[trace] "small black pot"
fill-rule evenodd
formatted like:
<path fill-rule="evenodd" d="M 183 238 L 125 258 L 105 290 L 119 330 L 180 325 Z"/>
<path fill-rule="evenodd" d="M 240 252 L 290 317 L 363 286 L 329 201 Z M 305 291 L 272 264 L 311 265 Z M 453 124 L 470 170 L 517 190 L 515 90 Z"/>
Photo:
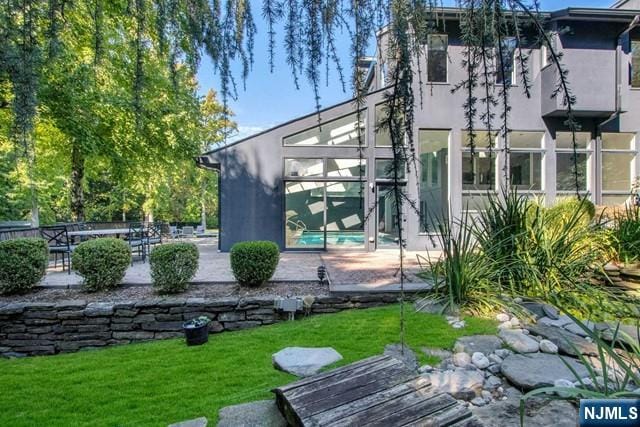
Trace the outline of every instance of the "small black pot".
<path fill-rule="evenodd" d="M 198 327 L 188 326 L 188 322 L 183 325 L 183 329 L 185 333 L 186 341 L 187 345 L 192 346 L 201 345 L 208 342 L 208 323 L 204 325 Z"/>

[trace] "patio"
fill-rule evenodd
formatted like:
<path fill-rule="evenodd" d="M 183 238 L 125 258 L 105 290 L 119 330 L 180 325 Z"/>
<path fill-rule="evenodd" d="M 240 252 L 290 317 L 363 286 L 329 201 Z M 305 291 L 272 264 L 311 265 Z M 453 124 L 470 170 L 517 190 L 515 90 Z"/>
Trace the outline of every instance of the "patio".
<path fill-rule="evenodd" d="M 271 283 L 301 284 L 318 281 L 317 272 L 318 266 L 325 264 L 329 273 L 331 292 L 355 292 L 398 291 L 400 279 L 397 273 L 399 262 L 398 252 L 394 250 L 386 250 L 373 253 L 345 251 L 327 252 L 282 252 L 278 266 Z M 216 238 L 181 239 L 195 243 L 198 247 L 200 255 L 198 272 L 191 283 L 205 285 L 226 285 L 236 283 L 231 270 L 229 253 L 218 252 Z M 61 289 L 80 288 L 83 279 L 74 272 L 63 271 L 59 262 L 56 269 L 51 263 L 46 275 L 39 286 L 45 288 Z M 149 285 L 151 283 L 149 263 L 137 259 L 128 269 L 123 280 L 125 287 Z M 407 252 L 405 258 L 407 290 L 419 290 L 425 288 L 425 283 L 415 275 L 419 270 L 416 254 L 427 256 L 426 252 Z"/>

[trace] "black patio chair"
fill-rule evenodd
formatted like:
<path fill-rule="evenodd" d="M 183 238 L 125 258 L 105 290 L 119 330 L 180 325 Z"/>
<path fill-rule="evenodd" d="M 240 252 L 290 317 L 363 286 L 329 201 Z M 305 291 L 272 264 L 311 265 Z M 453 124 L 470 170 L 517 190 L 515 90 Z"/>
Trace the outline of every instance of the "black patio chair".
<path fill-rule="evenodd" d="M 58 226 L 49 226 L 40 228 L 40 233 L 43 238 L 47 240 L 50 253 L 54 254 L 54 268 L 57 267 L 58 254 L 62 256 L 63 272 L 66 265 L 69 275 L 71 272 L 71 255 L 77 245 L 73 244 L 68 235 L 68 231 L 66 225 L 60 225 Z M 68 262 L 65 266 L 65 258 Z"/>
<path fill-rule="evenodd" d="M 149 223 L 147 230 L 146 242 L 147 246 L 147 253 L 150 253 L 151 249 L 151 246 L 162 244 L 162 231 L 163 223 L 159 222 L 155 222 L 153 223 Z"/>
<path fill-rule="evenodd" d="M 128 232 L 127 237 L 127 241 L 131 249 L 132 255 L 135 250 L 138 255 L 142 257 L 143 262 L 147 261 L 146 260 L 146 231 L 143 223 L 130 223 Z M 133 257 L 132 259 L 132 265 L 133 263 Z"/>

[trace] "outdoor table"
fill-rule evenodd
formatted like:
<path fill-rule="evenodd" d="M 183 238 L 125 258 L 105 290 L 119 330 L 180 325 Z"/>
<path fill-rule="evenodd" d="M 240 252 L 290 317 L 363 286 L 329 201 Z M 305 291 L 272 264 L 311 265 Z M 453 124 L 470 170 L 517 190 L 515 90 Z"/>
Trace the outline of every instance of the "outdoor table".
<path fill-rule="evenodd" d="M 110 236 L 129 235 L 129 228 L 113 228 L 111 229 L 82 230 L 70 231 L 67 233 L 69 237 L 99 237 Z"/>

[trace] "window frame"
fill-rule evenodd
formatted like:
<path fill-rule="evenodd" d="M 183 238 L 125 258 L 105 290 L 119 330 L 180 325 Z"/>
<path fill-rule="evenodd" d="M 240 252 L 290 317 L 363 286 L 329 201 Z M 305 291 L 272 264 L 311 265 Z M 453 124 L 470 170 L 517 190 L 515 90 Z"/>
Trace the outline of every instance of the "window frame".
<path fill-rule="evenodd" d="M 435 33 L 433 34 L 428 34 L 427 37 L 426 62 L 427 73 L 426 80 L 428 84 L 436 84 L 449 85 L 449 69 L 448 65 L 449 45 L 449 35 L 445 33 Z M 431 80 L 429 77 L 429 67 L 431 47 L 431 37 L 442 37 L 446 40 L 445 55 L 445 80 L 441 81 Z"/>
<path fill-rule="evenodd" d="M 367 164 L 368 162 L 366 157 L 354 157 L 344 156 L 338 157 L 325 155 L 323 156 L 303 156 L 299 157 L 295 156 L 291 156 L 283 157 L 282 164 L 282 178 L 284 182 L 295 181 L 360 181 L 365 182 L 367 179 Z M 286 174 L 286 164 L 288 160 L 321 160 L 323 165 L 323 174 L 314 176 L 294 176 Z M 328 160 L 360 160 L 365 169 L 361 179 L 359 176 L 349 177 L 329 175 L 328 166 Z"/>
<path fill-rule="evenodd" d="M 629 37 L 629 68 L 628 81 L 629 87 L 633 90 L 640 90 L 640 70 L 638 70 L 638 81 L 634 85 L 634 67 L 634 51 L 633 47 L 634 43 L 637 44 L 638 52 L 638 68 L 640 68 L 640 37 Z"/>
<path fill-rule="evenodd" d="M 625 196 L 629 197 L 631 194 L 631 187 L 635 178 L 638 174 L 638 157 L 639 153 L 636 148 L 637 144 L 637 135 L 632 132 L 602 132 L 597 136 L 597 141 L 599 165 L 597 166 L 598 170 L 598 186 L 599 190 L 598 199 L 598 204 L 603 204 L 603 200 L 605 196 Z M 603 171 L 604 161 L 604 154 L 622 154 L 631 155 L 633 158 L 631 163 L 629 172 L 630 178 L 630 185 L 627 191 L 623 192 L 618 190 L 604 190 L 604 175 Z M 624 149 L 618 148 L 605 148 L 603 143 L 605 134 L 625 134 L 631 136 L 628 148 Z"/>
<path fill-rule="evenodd" d="M 514 153 L 527 154 L 540 154 L 540 189 L 516 189 L 519 193 L 536 195 L 545 193 L 547 187 L 544 179 L 545 173 L 545 167 L 546 152 L 544 145 L 545 131 L 517 130 L 511 130 L 508 134 L 509 158 L 505 158 L 506 166 L 509 173 L 509 185 L 513 187 L 511 169 L 511 159 L 510 155 Z M 537 148 L 527 147 L 512 147 L 511 143 L 511 139 L 513 132 L 522 133 L 536 133 L 540 134 L 540 140 Z"/>
<path fill-rule="evenodd" d="M 498 172 L 499 171 L 500 153 L 503 147 L 502 138 L 498 131 L 492 131 L 496 134 L 493 136 L 494 144 L 491 150 L 487 147 L 474 147 L 475 156 L 479 153 L 492 153 L 494 165 L 493 172 L 493 179 L 492 188 L 488 189 L 465 189 L 463 173 L 463 163 L 461 163 L 460 172 L 460 179 L 461 191 L 460 196 L 461 208 L 463 212 L 472 213 L 482 212 L 477 209 L 466 209 L 464 202 L 465 196 L 472 196 L 484 195 L 490 191 L 497 195 L 501 177 Z M 461 132 L 461 151 L 460 149 L 461 162 L 466 162 L 464 153 L 471 153 L 471 149 L 468 145 L 464 144 L 467 131 L 463 129 Z M 476 129 L 473 133 L 484 132 L 489 132 L 485 129 Z"/>
<path fill-rule="evenodd" d="M 286 144 L 285 140 L 317 128 L 329 126 L 332 123 L 350 116 L 355 116 L 357 121 L 358 112 L 350 112 L 326 121 L 321 121 L 321 123 L 313 125 L 293 133 L 285 135 L 281 137 L 281 147 L 314 147 L 318 148 L 320 147 L 325 148 L 329 147 L 336 148 L 344 147 L 342 148 L 366 147 L 368 146 L 367 127 L 367 107 L 361 109 L 360 114 L 362 121 L 362 128 L 363 144 L 326 145 L 322 144 L 308 145 Z"/>
<path fill-rule="evenodd" d="M 450 128 L 418 128 L 418 157 L 422 154 L 421 150 L 420 135 L 421 132 L 447 132 L 447 168 L 445 172 L 447 183 L 447 193 L 446 197 L 448 202 L 446 207 L 447 213 L 446 221 L 451 221 L 452 216 L 452 211 L 451 200 L 452 196 L 451 187 L 452 183 L 451 176 L 452 139 L 454 134 Z M 422 190 L 421 186 L 423 173 L 423 165 L 420 160 L 420 172 L 418 176 L 418 199 L 419 213 L 418 236 L 435 236 L 439 234 L 436 230 L 430 231 L 423 229 L 422 206 L 422 200 L 421 198 Z M 432 178 L 430 175 L 429 179 L 430 183 Z M 442 185 L 440 181 L 437 184 Z"/>
<path fill-rule="evenodd" d="M 582 195 L 593 194 L 593 185 L 591 177 L 593 168 L 594 151 L 594 146 L 595 140 L 590 132 L 575 132 L 580 133 L 590 134 L 589 142 L 585 148 L 578 148 L 574 151 L 578 154 L 586 154 L 585 189 L 578 192 Z M 557 163 L 558 154 L 574 154 L 573 148 L 569 147 L 564 147 L 558 148 L 557 142 L 558 138 L 558 133 L 572 133 L 569 131 L 556 131 L 553 140 L 556 161 L 555 162 L 555 193 L 561 197 L 566 196 L 575 195 L 576 189 L 564 190 L 558 189 L 558 161 Z"/>
<path fill-rule="evenodd" d="M 518 85 L 517 78 L 517 68 L 518 40 L 515 36 L 510 36 L 502 39 L 503 43 L 508 40 L 512 40 L 515 42 L 513 50 L 511 62 L 512 62 L 511 76 L 510 77 L 511 81 L 506 86 L 513 87 Z M 495 85 L 500 86 L 505 86 L 503 75 L 503 81 L 497 81 L 501 75 L 501 70 L 499 64 L 500 59 L 501 61 L 501 56 L 502 46 L 495 47 Z"/>

